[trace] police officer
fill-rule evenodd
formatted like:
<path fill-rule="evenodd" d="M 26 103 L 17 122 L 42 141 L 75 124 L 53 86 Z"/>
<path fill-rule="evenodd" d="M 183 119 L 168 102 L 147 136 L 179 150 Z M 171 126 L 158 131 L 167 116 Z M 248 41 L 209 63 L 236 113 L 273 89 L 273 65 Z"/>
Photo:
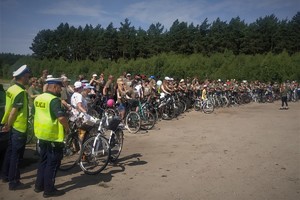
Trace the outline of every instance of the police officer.
<path fill-rule="evenodd" d="M 15 82 L 6 92 L 6 99 L 5 112 L 1 122 L 4 126 L 2 128 L 2 132 L 9 132 L 9 140 L 8 145 L 3 164 L 2 171 L 2 178 L 3 182 L 9 182 L 9 190 L 14 190 L 23 188 L 24 185 L 20 182 L 20 176 L 19 163 L 24 154 L 27 136 L 26 136 L 28 116 L 28 99 L 27 94 L 25 90 L 25 85 L 28 85 L 31 73 L 27 65 L 23 65 L 17 70 L 13 74 Z"/>
<path fill-rule="evenodd" d="M 48 86 L 46 92 L 38 96 L 34 101 L 34 129 L 36 137 L 39 139 L 40 151 L 41 160 L 40 161 L 37 172 L 37 178 L 35 183 L 35 187 L 34 191 L 38 193 L 44 191 L 43 195 L 45 198 L 50 197 L 63 195 L 65 192 L 62 190 L 58 190 L 54 187 L 56 174 L 57 170 L 61 163 L 61 160 L 63 156 L 63 142 L 65 134 L 69 131 L 68 121 L 66 117 L 63 109 L 61 105 L 61 101 L 59 97 L 61 92 L 62 82 L 62 78 L 50 78 L 46 80 Z"/>

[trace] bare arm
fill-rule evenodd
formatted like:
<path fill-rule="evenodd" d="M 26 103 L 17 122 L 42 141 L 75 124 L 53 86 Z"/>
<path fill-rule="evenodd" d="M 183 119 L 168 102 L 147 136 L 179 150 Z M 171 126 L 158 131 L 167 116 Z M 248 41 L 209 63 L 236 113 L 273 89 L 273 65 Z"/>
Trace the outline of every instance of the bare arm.
<path fill-rule="evenodd" d="M 86 113 L 87 112 L 85 108 L 83 107 L 82 102 L 78 102 L 77 105 L 77 109 L 81 112 Z"/>

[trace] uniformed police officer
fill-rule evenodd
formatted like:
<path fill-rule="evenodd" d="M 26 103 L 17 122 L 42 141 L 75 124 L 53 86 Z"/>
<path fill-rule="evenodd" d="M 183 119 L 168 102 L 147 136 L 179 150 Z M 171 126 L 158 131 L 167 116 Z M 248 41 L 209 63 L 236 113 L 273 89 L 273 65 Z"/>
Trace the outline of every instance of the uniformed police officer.
<path fill-rule="evenodd" d="M 19 166 L 20 158 L 22 158 L 25 150 L 26 141 L 27 137 L 26 133 L 27 129 L 28 113 L 28 99 L 27 94 L 25 90 L 25 85 L 28 85 L 31 73 L 27 65 L 24 65 L 14 72 L 13 71 L 13 76 L 15 80 L 15 84 L 8 88 L 6 92 L 6 99 L 5 112 L 1 122 L 4 126 L 2 128 L 2 132 L 9 132 L 9 140 L 8 145 L 3 164 L 2 171 L 2 178 L 3 182 L 9 182 L 9 190 L 13 190 L 20 189 L 24 186 L 20 181 L 20 173 Z"/>
<path fill-rule="evenodd" d="M 54 185 L 57 170 L 61 163 L 61 160 L 63 156 L 63 142 L 65 133 L 69 131 L 69 127 L 67 118 L 65 117 L 65 113 L 61 105 L 61 101 L 59 97 L 61 92 L 62 82 L 62 78 L 50 78 L 46 80 L 48 86 L 46 92 L 38 96 L 34 101 L 34 129 L 36 137 L 39 139 L 40 151 L 41 160 L 40 161 L 37 172 L 37 178 L 35 183 L 35 187 L 34 191 L 38 193 L 44 191 L 43 195 L 45 198 L 50 197 L 63 195 L 65 192 L 62 190 L 57 190 Z"/>

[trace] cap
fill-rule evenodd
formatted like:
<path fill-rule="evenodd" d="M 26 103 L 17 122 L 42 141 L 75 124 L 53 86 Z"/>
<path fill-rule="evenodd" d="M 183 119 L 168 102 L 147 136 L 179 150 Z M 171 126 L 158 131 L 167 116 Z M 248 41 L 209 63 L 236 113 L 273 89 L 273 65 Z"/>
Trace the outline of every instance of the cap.
<path fill-rule="evenodd" d="M 30 69 L 26 66 L 28 65 L 22 65 L 20 68 L 13 72 L 13 77 L 21 76 L 27 73 L 31 73 Z"/>
<path fill-rule="evenodd" d="M 50 77 L 52 78 L 47 78 L 46 81 L 47 84 L 56 84 L 62 86 L 62 78 L 56 78 Z"/>
<path fill-rule="evenodd" d="M 54 77 L 51 75 L 47 75 L 46 79 L 47 77 L 47 79 L 52 78 Z"/>
<path fill-rule="evenodd" d="M 184 82 L 184 79 L 181 79 L 180 82 Z"/>
<path fill-rule="evenodd" d="M 207 87 L 206 83 L 203 87 Z"/>
<path fill-rule="evenodd" d="M 81 80 L 81 83 L 89 83 L 89 81 L 85 79 L 86 80 Z"/>
<path fill-rule="evenodd" d="M 127 73 L 126 76 L 131 76 L 131 74 L 129 73 Z"/>
<path fill-rule="evenodd" d="M 171 81 L 175 80 L 173 79 L 175 78 L 170 78 Z"/>
<path fill-rule="evenodd" d="M 77 90 L 77 88 L 81 88 L 82 87 L 82 83 L 80 81 L 76 81 L 74 84 L 74 86 Z"/>
<path fill-rule="evenodd" d="M 93 89 L 94 87 L 89 84 L 86 84 L 82 87 L 85 89 Z"/>
<path fill-rule="evenodd" d="M 93 74 L 92 76 L 94 77 L 95 75 L 97 78 L 97 74 Z"/>
<path fill-rule="evenodd" d="M 168 81 L 171 79 L 168 77 L 163 78 Z"/>

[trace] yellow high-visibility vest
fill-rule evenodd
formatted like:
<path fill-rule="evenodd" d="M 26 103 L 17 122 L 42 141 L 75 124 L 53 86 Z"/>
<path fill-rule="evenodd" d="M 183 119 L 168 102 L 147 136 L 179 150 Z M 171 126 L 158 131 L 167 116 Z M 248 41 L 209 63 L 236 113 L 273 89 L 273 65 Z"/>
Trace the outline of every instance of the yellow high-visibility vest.
<path fill-rule="evenodd" d="M 8 89 L 6 92 L 6 99 L 5 112 L 1 122 L 1 124 L 3 124 L 7 123 L 8 119 L 8 118 L 13 107 L 14 99 L 15 101 L 16 96 L 22 92 L 26 92 L 24 89 L 19 86 L 19 85 L 16 84 L 12 86 L 8 88 Z M 13 123 L 12 126 L 13 128 L 22 133 L 26 133 L 27 129 L 28 111 L 28 101 L 27 96 L 28 95 L 24 94 L 24 98 L 23 105 L 22 109 L 18 111 L 16 119 Z"/>
<path fill-rule="evenodd" d="M 50 107 L 50 102 L 57 97 L 49 93 L 44 93 L 35 98 L 34 103 L 35 110 L 34 123 L 34 129 L 35 135 L 38 139 L 55 142 L 63 142 L 64 138 L 64 129 L 62 125 L 58 120 L 58 119 L 53 120 L 51 116 Z"/>

